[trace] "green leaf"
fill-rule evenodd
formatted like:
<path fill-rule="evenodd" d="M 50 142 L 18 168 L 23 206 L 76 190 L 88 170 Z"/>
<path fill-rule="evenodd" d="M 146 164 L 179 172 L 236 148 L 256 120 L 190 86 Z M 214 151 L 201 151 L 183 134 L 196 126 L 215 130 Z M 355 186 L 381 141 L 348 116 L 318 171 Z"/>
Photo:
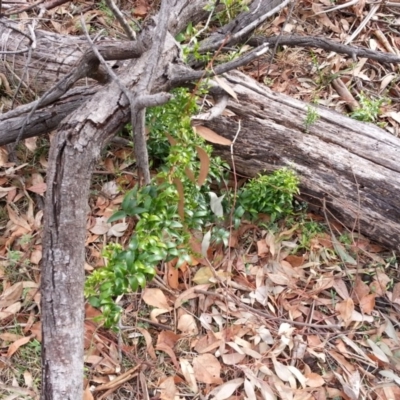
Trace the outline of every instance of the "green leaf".
<path fill-rule="evenodd" d="M 156 261 L 161 261 L 166 258 L 166 254 L 165 256 L 158 254 L 152 254 L 145 258 L 147 262 L 152 264 L 158 262 Z"/>
<path fill-rule="evenodd" d="M 333 245 L 335 250 L 343 262 L 348 263 L 352 265 L 357 265 L 357 261 L 350 255 L 347 253 L 345 249 L 341 244 L 336 238 L 334 235 L 331 235 Z"/>
<path fill-rule="evenodd" d="M 128 209 L 129 207 L 133 207 L 137 205 L 137 199 L 136 201 L 137 193 L 137 187 L 135 187 L 135 188 L 128 192 L 125 196 L 123 201 L 121 205 L 121 208 L 124 210 Z"/>
<path fill-rule="evenodd" d="M 137 292 L 139 284 L 139 283 L 136 277 L 134 276 L 129 276 L 128 279 L 130 287 L 133 292 Z"/>
<path fill-rule="evenodd" d="M 185 37 L 183 33 L 179 33 L 176 37 L 175 40 L 179 43 L 183 42 L 185 39 Z"/>
<path fill-rule="evenodd" d="M 169 227 L 172 229 L 182 228 L 183 227 L 182 223 L 181 223 L 178 221 L 170 221 Z"/>
<path fill-rule="evenodd" d="M 146 208 L 133 206 L 125 209 L 126 213 L 131 216 L 133 216 L 141 214 L 146 212 L 149 210 Z"/>
<path fill-rule="evenodd" d="M 150 215 L 150 218 L 149 216 L 148 221 L 151 221 L 156 222 L 160 221 L 160 217 L 156 215 Z"/>
<path fill-rule="evenodd" d="M 96 308 L 99 308 L 101 304 L 101 302 L 99 298 L 95 296 L 93 296 L 88 298 L 88 303 L 89 301 L 90 305 Z"/>
<path fill-rule="evenodd" d="M 105 292 L 109 291 L 112 288 L 113 282 L 107 282 L 103 283 L 100 287 L 100 291 L 104 293 Z"/>
<path fill-rule="evenodd" d="M 136 258 L 136 252 L 131 250 L 129 251 L 125 251 L 123 254 L 123 258 L 128 266 L 134 263 L 134 262 Z"/>
<path fill-rule="evenodd" d="M 106 303 L 111 301 L 112 293 L 110 292 L 101 292 L 99 296 L 101 303 L 102 305 L 105 301 Z"/>
<path fill-rule="evenodd" d="M 118 211 L 112 215 L 108 220 L 107 222 L 109 223 L 114 222 L 121 219 L 125 218 L 127 215 L 125 211 Z"/>
<path fill-rule="evenodd" d="M 142 272 L 151 279 L 155 276 L 156 272 L 155 268 L 150 266 L 146 266 L 143 270 Z"/>
<path fill-rule="evenodd" d="M 132 236 L 132 237 L 128 246 L 129 250 L 130 250 L 134 251 L 138 249 L 139 244 L 138 237 L 136 235 Z"/>
<path fill-rule="evenodd" d="M 137 275 L 136 273 L 136 278 L 141 288 L 145 288 L 146 284 L 146 279 L 144 275 L 145 274 L 139 273 Z"/>
<path fill-rule="evenodd" d="M 126 265 L 127 264 L 119 263 L 115 265 L 114 266 L 114 272 L 116 277 L 121 279 L 127 274 L 128 270 L 128 269 Z"/>
<path fill-rule="evenodd" d="M 115 295 L 119 296 L 120 295 L 124 292 L 125 287 L 124 282 L 124 280 L 120 278 L 116 278 L 114 282 L 114 291 Z"/>

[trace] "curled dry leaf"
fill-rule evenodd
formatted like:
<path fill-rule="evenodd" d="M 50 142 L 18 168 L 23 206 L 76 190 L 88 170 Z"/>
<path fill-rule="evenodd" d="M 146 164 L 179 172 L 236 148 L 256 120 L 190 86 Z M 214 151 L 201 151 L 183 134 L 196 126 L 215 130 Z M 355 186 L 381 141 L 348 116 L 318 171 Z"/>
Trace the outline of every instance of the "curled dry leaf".
<path fill-rule="evenodd" d="M 7 307 L 4 311 L 0 312 L 0 321 L 9 317 L 16 314 L 18 312 L 19 312 L 22 306 L 21 302 L 17 302 Z"/>
<path fill-rule="evenodd" d="M 177 268 L 170 262 L 168 262 L 167 265 L 167 279 L 169 287 L 170 287 L 173 289 L 178 289 L 179 285 L 179 272 Z"/>
<path fill-rule="evenodd" d="M 17 282 L 17 283 L 13 285 L 4 291 L 4 292 L 0 297 L 0 308 L 5 307 L 7 307 L 12 304 L 16 301 L 20 299 L 23 291 L 23 282 Z"/>
<path fill-rule="evenodd" d="M 201 245 L 201 253 L 204 258 L 207 258 L 207 253 L 210 245 L 211 237 L 211 230 L 209 230 L 204 236 Z"/>
<path fill-rule="evenodd" d="M 246 395 L 248 400 L 256 400 L 257 398 L 254 387 L 253 383 L 250 380 L 246 379 L 244 383 L 244 387 Z"/>
<path fill-rule="evenodd" d="M 92 394 L 90 390 L 90 386 L 87 386 L 85 390 L 84 391 L 83 396 L 83 400 L 94 400 L 93 394 Z"/>
<path fill-rule="evenodd" d="M 268 256 L 269 252 L 269 247 L 266 242 L 265 239 L 262 239 L 257 241 L 257 255 L 262 258 Z"/>
<path fill-rule="evenodd" d="M 282 381 L 287 382 L 289 383 L 291 388 L 294 389 L 296 388 L 296 383 L 293 375 L 288 367 L 278 361 L 277 361 L 275 357 L 272 357 L 272 359 L 274 367 L 276 374 Z"/>
<path fill-rule="evenodd" d="M 40 183 L 33 185 L 26 189 L 32 192 L 43 196 L 47 189 L 47 187 L 46 183 L 42 182 L 43 183 Z"/>
<path fill-rule="evenodd" d="M 375 307 L 375 302 L 376 294 L 369 294 L 360 300 L 360 307 L 363 313 L 370 314 L 371 314 Z"/>
<path fill-rule="evenodd" d="M 375 357 L 381 361 L 385 363 L 389 363 L 390 362 L 388 357 L 378 345 L 370 339 L 366 339 L 368 344 L 371 348 Z"/>
<path fill-rule="evenodd" d="M 111 227 L 111 224 L 107 222 L 107 218 L 103 217 L 96 218 L 95 223 L 95 224 L 89 231 L 97 235 L 102 235 L 107 233 Z"/>
<path fill-rule="evenodd" d="M 172 362 L 177 369 L 179 369 L 179 364 L 177 360 L 176 356 L 172 348 L 164 343 L 161 343 L 156 345 L 156 350 L 165 352 L 167 354 L 170 356 Z M 182 359 L 180 359 L 181 365 L 182 368 Z M 186 382 L 190 383 L 189 381 Z M 183 372 L 183 367 L 182 370 Z"/>
<path fill-rule="evenodd" d="M 169 331 L 163 331 L 158 335 L 157 342 L 157 346 L 161 344 L 164 344 L 172 348 L 181 337 L 182 336 L 174 333 L 175 332 Z"/>
<path fill-rule="evenodd" d="M 120 223 L 115 224 L 108 230 L 107 235 L 107 236 L 122 237 L 124 234 L 128 226 L 128 223 L 122 222 Z"/>
<path fill-rule="evenodd" d="M 236 365 L 242 362 L 246 356 L 245 354 L 234 353 L 231 353 L 227 354 L 223 354 L 222 356 L 222 360 L 225 365 Z"/>
<path fill-rule="evenodd" d="M 137 330 L 142 334 L 145 339 L 148 353 L 153 360 L 155 360 L 157 359 L 152 342 L 152 338 L 150 334 L 147 330 L 143 328 L 137 327 Z"/>
<path fill-rule="evenodd" d="M 166 309 L 154 308 L 150 313 L 150 317 L 151 321 L 158 323 L 157 317 L 160 315 L 170 312 L 170 309 Z"/>

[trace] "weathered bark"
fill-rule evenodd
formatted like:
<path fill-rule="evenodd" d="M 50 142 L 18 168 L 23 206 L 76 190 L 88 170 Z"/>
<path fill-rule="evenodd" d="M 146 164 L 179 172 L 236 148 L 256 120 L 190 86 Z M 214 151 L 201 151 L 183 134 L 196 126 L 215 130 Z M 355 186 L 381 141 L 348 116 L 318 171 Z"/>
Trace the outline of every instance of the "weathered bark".
<path fill-rule="evenodd" d="M 130 105 L 119 84 L 115 81 L 102 88 L 62 122 L 51 146 L 47 184 L 43 246 L 44 251 L 42 263 L 42 327 L 43 333 L 42 370 L 42 399 L 50 400 L 74 400 L 82 398 L 83 370 L 83 319 L 84 251 L 87 202 L 91 175 L 93 166 L 106 142 L 129 120 Z M 163 91 L 168 85 L 168 67 L 179 58 L 180 49 L 169 33 L 164 44 L 163 53 L 154 67 L 153 90 L 157 92 Z M 129 68 L 119 75 L 120 83 L 132 92 L 132 97 L 139 97 L 136 87 L 149 67 L 149 51 L 134 62 L 130 62 Z M 177 0 L 172 9 L 175 25 L 180 21 L 181 7 L 186 4 Z M 150 25 L 148 31 L 158 29 Z M 203 6 L 199 0 L 198 6 L 201 11 Z"/>
<path fill-rule="evenodd" d="M 329 217 L 333 217 L 351 230 L 358 230 L 370 238 L 393 249 L 400 250 L 400 206 L 397 195 L 400 191 L 400 139 L 373 125 L 362 123 L 325 108 L 317 108 L 319 119 L 306 130 L 305 123 L 308 105 L 285 95 L 274 93 L 243 74 L 236 72 L 225 75 L 237 94 L 239 101 L 230 100 L 227 108 L 234 113 L 236 117 L 219 117 L 203 124 L 221 135 L 232 139 L 238 128 L 237 119 L 241 119 L 241 129 L 234 147 L 235 163 L 236 169 L 247 176 L 254 176 L 260 172 L 273 170 L 279 167 L 287 166 L 297 171 L 301 180 L 301 195 L 311 205 L 323 212 Z M 217 152 L 230 161 L 230 149 L 219 147 Z"/>
<path fill-rule="evenodd" d="M 30 42 L 28 29 L 21 28 L 21 26 L 11 21 L 4 21 L 4 24 L 0 24 L 0 41 L 2 58 L 0 62 L 0 73 L 4 74 L 11 89 L 21 86 L 18 98 L 24 99 L 42 95 L 76 67 L 81 59 L 91 51 L 90 45 L 85 37 L 67 36 L 40 30 L 36 30 L 36 47 L 32 50 L 29 65 L 27 65 L 28 53 Z M 122 68 L 122 63 L 116 65 L 116 60 L 127 60 L 132 58 L 132 51 L 137 42 L 117 41 L 101 36 L 95 43 L 100 52 L 106 60 L 111 60 L 110 65 Z M 178 32 L 186 27 L 189 20 L 195 23 L 207 14 L 202 8 L 207 3 L 203 0 L 198 0 L 187 5 L 178 18 L 171 18 L 168 30 Z M 88 76 L 101 82 L 108 79 L 106 72 L 102 68 L 90 72 Z"/>
<path fill-rule="evenodd" d="M 31 137 L 37 136 L 48 132 L 57 128 L 62 120 L 83 104 L 87 100 L 89 99 L 98 91 L 99 87 L 94 86 L 89 88 L 83 87 L 76 88 L 70 91 L 56 102 L 46 107 L 37 110 L 25 124 L 21 140 Z M 30 106 L 23 105 L 7 113 L 0 115 L 0 146 L 15 142 L 21 132 L 21 128 L 26 120 L 29 113 Z"/>

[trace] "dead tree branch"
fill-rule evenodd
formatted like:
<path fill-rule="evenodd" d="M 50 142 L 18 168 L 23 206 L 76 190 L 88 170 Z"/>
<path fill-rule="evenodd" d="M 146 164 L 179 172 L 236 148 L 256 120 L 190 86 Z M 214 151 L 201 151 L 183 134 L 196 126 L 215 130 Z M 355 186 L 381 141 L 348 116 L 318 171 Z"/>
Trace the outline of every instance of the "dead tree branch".
<path fill-rule="evenodd" d="M 341 44 L 327 39 L 315 37 L 305 37 L 293 35 L 288 36 L 272 37 L 261 37 L 259 36 L 248 39 L 248 43 L 252 46 L 258 46 L 263 43 L 267 43 L 272 46 L 278 42 L 279 45 L 322 48 L 321 49 L 331 52 L 335 52 L 339 54 L 346 54 L 354 59 L 357 57 L 368 58 L 383 63 L 391 63 L 396 64 L 400 63 L 400 57 L 394 54 L 385 53 L 365 48 Z"/>

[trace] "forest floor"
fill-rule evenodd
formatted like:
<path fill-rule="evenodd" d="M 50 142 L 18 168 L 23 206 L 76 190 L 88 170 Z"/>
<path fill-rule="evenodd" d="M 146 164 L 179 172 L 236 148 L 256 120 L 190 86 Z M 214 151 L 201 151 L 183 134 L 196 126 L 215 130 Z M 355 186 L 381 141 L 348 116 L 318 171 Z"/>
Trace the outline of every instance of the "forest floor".
<path fill-rule="evenodd" d="M 305 212 L 281 221 L 270 231 L 261 215 L 259 225 L 245 220 L 231 235 L 228 247 L 210 246 L 206 257 L 200 257 L 192 264 L 176 268 L 173 261 L 160 264 L 155 279 L 143 291 L 118 299 L 124 309 L 119 333 L 106 329 L 97 321 L 100 311 L 87 304 L 85 327 L 85 399 L 272 399 L 295 400 L 322 399 L 400 399 L 400 277 L 396 253 L 343 228 L 339 221 L 333 227 L 320 216 Z M 0 149 L 0 399 L 37 399 L 40 387 L 40 362 L 41 334 L 39 281 L 42 252 L 41 237 L 48 149 L 52 134 L 27 140 L 17 150 L 18 165 L 8 159 L 7 148 Z M 318 49 L 278 47 L 273 55 L 269 54 L 242 69 L 250 76 L 274 90 L 307 102 L 332 108 L 366 122 L 375 123 L 398 137 L 400 122 L 398 67 L 364 59 L 355 59 Z M 371 4 L 364 1 L 327 13 L 316 13 L 338 5 L 328 0 L 300 0 L 267 22 L 257 35 L 295 34 L 324 37 L 341 42 L 397 54 L 400 41 L 400 8 Z M 117 240 L 122 243 L 132 234 L 133 224 L 128 224 L 125 232 L 113 230 L 105 221 L 119 208 L 125 192 L 137 184 L 131 146 L 110 145 L 93 175 L 87 231 L 85 269 L 88 274 L 104 265 L 102 250 L 107 241 Z M 82 12 L 93 33 L 103 29 L 111 36 L 121 37 L 122 33 L 102 1 L 69 2 L 50 10 L 40 22 L 40 28 L 71 35 L 81 34 L 78 22 Z M 122 0 L 120 6 L 139 20 L 151 12 L 151 2 Z M 374 9 L 372 17 L 355 38 L 350 37 Z M 17 15 L 21 21 L 34 15 L 34 10 Z M 194 251 L 201 252 L 200 241 L 193 241 Z M 338 92 L 338 82 L 347 89 Z"/>

